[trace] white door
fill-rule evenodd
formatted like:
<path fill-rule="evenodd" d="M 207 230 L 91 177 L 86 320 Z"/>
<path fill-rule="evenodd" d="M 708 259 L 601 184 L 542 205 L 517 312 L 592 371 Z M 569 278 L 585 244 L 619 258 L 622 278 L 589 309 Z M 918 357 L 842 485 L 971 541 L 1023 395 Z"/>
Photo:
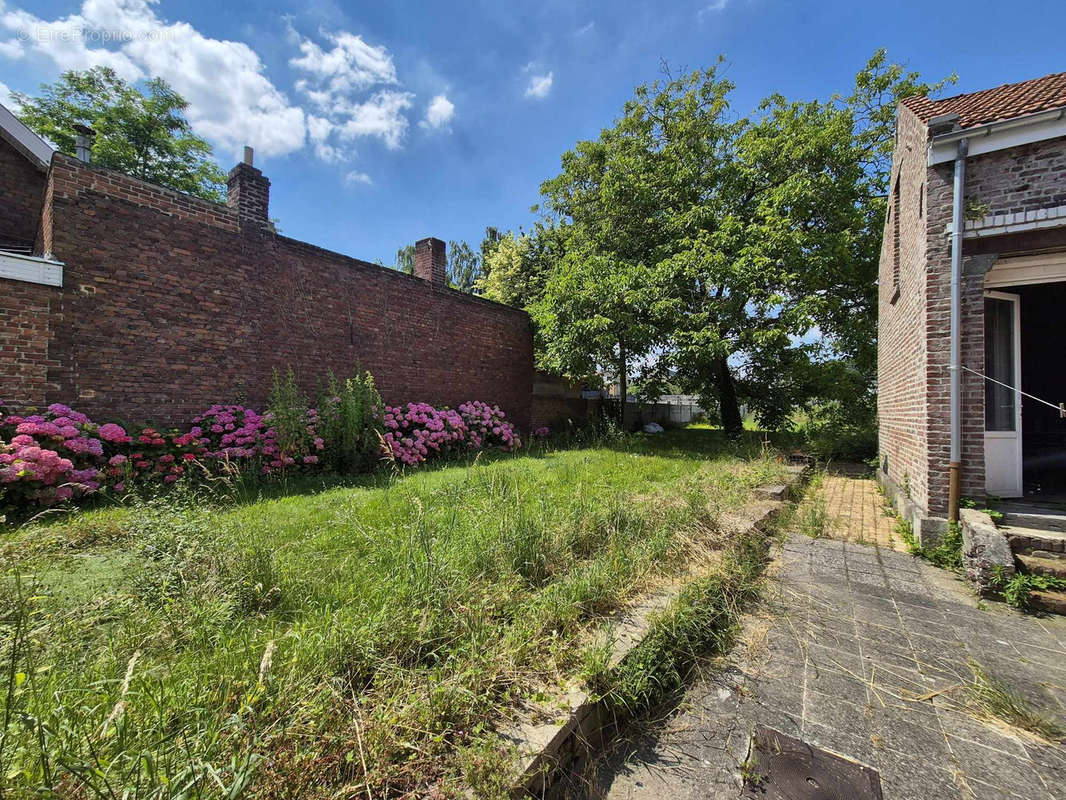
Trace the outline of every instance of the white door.
<path fill-rule="evenodd" d="M 1019 295 L 996 291 L 985 291 L 985 375 L 993 380 L 985 380 L 985 489 L 988 494 L 1003 497 L 1017 497 L 1023 495 L 1022 466 L 1022 438 L 1021 399 L 1018 393 L 1021 387 Z"/>

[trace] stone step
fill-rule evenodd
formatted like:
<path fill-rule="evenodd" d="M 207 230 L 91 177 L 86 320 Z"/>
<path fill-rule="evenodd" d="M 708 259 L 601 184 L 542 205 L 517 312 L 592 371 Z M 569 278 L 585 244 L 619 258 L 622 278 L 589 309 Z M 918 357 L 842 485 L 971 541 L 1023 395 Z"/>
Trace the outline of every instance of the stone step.
<path fill-rule="evenodd" d="M 1066 580 L 1066 558 L 1053 558 L 1041 557 L 1034 554 L 1016 553 L 1015 557 L 1022 571 L 1033 574 L 1058 578 Z"/>
<path fill-rule="evenodd" d="M 1030 604 L 1030 608 L 1034 610 L 1062 615 L 1066 615 L 1066 592 L 1044 591 L 1033 591 L 1031 597 Z"/>
<path fill-rule="evenodd" d="M 1021 552 L 1044 551 L 1055 554 L 1066 554 L 1066 532 L 1060 532 L 1043 529 L 1028 528 L 1023 526 L 1011 525 L 1000 526 L 1001 533 L 1007 537 L 1012 550 L 1016 553 Z"/>
<path fill-rule="evenodd" d="M 1066 513 L 1061 512 L 1057 509 L 1045 511 L 1041 509 L 1028 511 L 1003 511 L 1003 517 L 998 524 L 1003 527 L 1017 527 L 1037 530 L 1061 532 L 1066 534 Z"/>

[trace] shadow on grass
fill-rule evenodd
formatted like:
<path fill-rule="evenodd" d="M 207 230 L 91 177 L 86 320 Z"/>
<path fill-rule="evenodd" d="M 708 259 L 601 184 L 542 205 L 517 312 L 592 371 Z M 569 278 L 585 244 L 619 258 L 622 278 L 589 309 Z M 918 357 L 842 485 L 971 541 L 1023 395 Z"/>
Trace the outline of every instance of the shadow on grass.
<path fill-rule="evenodd" d="M 760 458 L 768 445 L 777 451 L 789 451 L 801 440 L 794 434 L 746 430 L 738 437 L 730 437 L 723 430 L 700 426 L 674 429 L 657 434 L 636 433 L 607 438 L 579 434 L 536 441 L 515 453 L 484 451 L 455 454 L 414 468 L 398 470 L 385 460 L 374 472 L 355 474 L 308 474 L 266 478 L 255 477 L 253 468 L 246 469 L 244 476 L 218 481 L 220 488 L 205 488 L 201 485 L 187 486 L 156 495 L 144 494 L 122 500 L 103 496 L 77 506 L 48 509 L 22 517 L 10 514 L 5 523 L 0 516 L 0 533 L 13 531 L 30 524 L 45 528 L 68 523 L 85 512 L 122 513 L 135 508 L 138 503 L 160 498 L 170 498 L 177 504 L 236 508 L 264 501 L 321 494 L 339 489 L 384 489 L 408 477 L 431 474 L 444 470 L 528 459 L 542 460 L 556 454 L 581 450 L 606 450 L 660 458 L 682 458 L 708 460 L 723 457 Z"/>

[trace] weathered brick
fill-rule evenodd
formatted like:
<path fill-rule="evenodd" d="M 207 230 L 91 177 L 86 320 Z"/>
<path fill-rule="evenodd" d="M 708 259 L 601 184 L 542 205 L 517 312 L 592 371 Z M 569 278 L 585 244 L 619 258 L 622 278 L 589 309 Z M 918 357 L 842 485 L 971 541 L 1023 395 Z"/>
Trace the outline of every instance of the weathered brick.
<path fill-rule="evenodd" d="M 273 370 L 291 365 L 309 394 L 331 369 L 340 377 L 365 368 L 371 370 L 386 402 L 422 401 L 451 406 L 472 398 L 498 404 L 524 429 L 529 426 L 533 369 L 532 338 L 529 317 L 521 311 L 276 234 L 269 227 L 243 224 L 249 215 L 265 211 L 265 198 L 247 193 L 236 209 L 193 198 L 57 155 L 49 172 L 37 249 L 65 262 L 63 289 L 0 280 L 0 342 L 12 340 L 23 359 L 12 377 L 0 373 L 0 398 L 21 403 L 74 402 L 90 416 L 180 425 L 211 403 L 241 400 L 262 407 Z M 0 352 L 0 368 L 12 363 Z"/>

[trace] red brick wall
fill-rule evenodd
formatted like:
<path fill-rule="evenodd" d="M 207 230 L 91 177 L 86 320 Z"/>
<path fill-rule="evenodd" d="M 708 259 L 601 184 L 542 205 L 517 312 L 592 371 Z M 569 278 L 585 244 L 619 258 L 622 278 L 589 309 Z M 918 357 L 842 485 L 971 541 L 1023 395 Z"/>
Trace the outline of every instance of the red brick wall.
<path fill-rule="evenodd" d="M 440 287 L 419 279 L 276 235 L 251 223 L 240 229 L 238 212 L 57 156 L 51 175 L 54 192 L 50 233 L 54 255 L 65 263 L 62 316 L 53 318 L 54 355 L 49 400 L 68 401 L 94 416 L 182 424 L 211 403 L 239 400 L 263 407 L 272 369 L 291 365 L 309 393 L 330 368 L 342 377 L 357 369 L 371 369 L 386 402 L 422 401 L 452 405 L 472 398 L 498 404 L 523 428 L 530 420 L 533 354 L 529 319 L 524 312 Z"/>
<path fill-rule="evenodd" d="M 926 168 L 926 130 L 911 111 L 901 106 L 897 122 L 898 136 L 892 177 L 900 176 L 899 255 L 901 275 L 899 296 L 893 302 L 894 222 L 886 226 L 880 271 L 879 343 L 879 427 L 881 456 L 887 456 L 889 477 L 899 485 L 908 485 L 912 499 L 927 516 L 942 517 L 947 514 L 950 447 L 950 236 L 945 232 L 951 220 L 954 166 L 951 162 Z M 965 205 L 985 207 L 981 214 L 1009 213 L 1066 204 L 1066 139 L 1057 139 L 971 157 L 967 161 Z M 981 496 L 984 492 L 984 389 L 981 377 L 962 371 L 962 496 Z M 984 372 L 984 274 L 962 273 L 961 354 L 964 367 Z M 918 216 L 917 193 L 924 192 L 924 218 Z"/>
<path fill-rule="evenodd" d="M 49 362 L 49 323 L 53 311 L 58 311 L 59 289 L 19 281 L 0 279 L 0 400 L 7 404 L 41 406 L 46 400 Z"/>
<path fill-rule="evenodd" d="M 976 156 L 967 159 L 966 192 L 967 205 L 977 204 L 987 206 L 986 214 L 1014 213 L 1066 204 L 1066 138 L 1058 138 Z"/>
<path fill-rule="evenodd" d="M 923 321 L 926 315 L 925 255 L 925 209 L 929 204 L 925 162 L 925 128 L 914 114 L 904 107 L 900 107 L 897 122 L 898 132 L 892 174 L 879 272 L 878 397 L 879 447 L 883 466 L 887 461 L 888 475 L 898 486 L 908 488 L 915 503 L 924 508 L 928 500 L 926 488 L 928 473 L 926 429 L 926 384 L 924 379 L 927 355 Z M 899 186 L 898 212 L 893 198 L 897 181 Z M 893 276 L 898 273 L 898 288 Z"/>
<path fill-rule="evenodd" d="M 36 239 L 45 185 L 45 174 L 34 167 L 26 158 L 4 139 L 0 137 L 0 203 L 0 246 L 7 244 L 33 245 Z"/>
<path fill-rule="evenodd" d="M 954 163 L 950 162 L 927 169 L 929 210 L 926 233 L 928 306 L 925 327 L 929 355 L 926 368 L 928 415 L 928 513 L 933 516 L 945 517 L 948 510 L 950 447 L 950 300 L 951 242 L 945 231 L 952 218 Z M 984 413 L 983 381 L 965 369 L 961 376 L 962 409 L 962 440 L 961 495 L 970 497 L 981 496 L 984 491 Z M 961 279 L 960 348 L 963 366 L 980 372 L 984 371 L 983 274 L 965 275 Z"/>

